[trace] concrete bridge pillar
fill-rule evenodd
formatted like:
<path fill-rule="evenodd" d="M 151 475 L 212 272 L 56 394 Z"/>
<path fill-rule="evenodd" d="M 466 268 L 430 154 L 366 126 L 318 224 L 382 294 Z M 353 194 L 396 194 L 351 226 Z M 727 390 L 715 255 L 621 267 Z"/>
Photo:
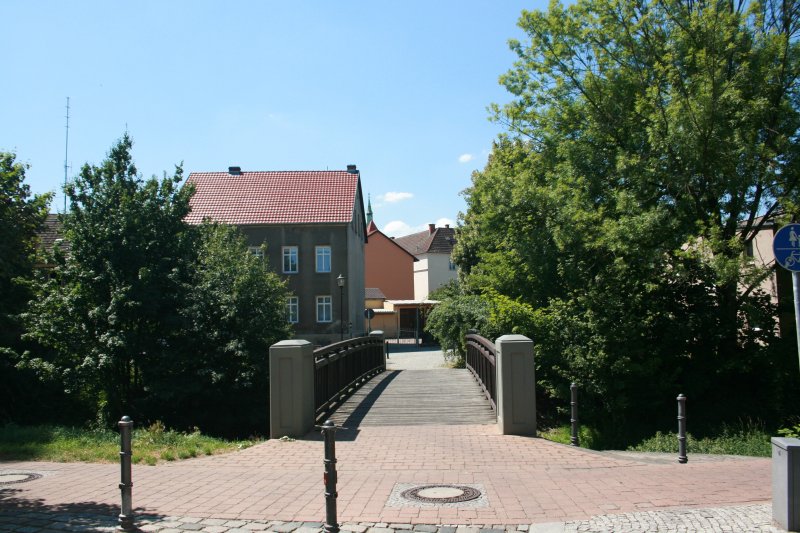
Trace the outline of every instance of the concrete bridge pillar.
<path fill-rule="evenodd" d="M 302 437 L 313 429 L 315 418 L 314 387 L 315 365 L 312 343 L 304 340 L 283 340 L 271 346 L 269 356 L 270 388 L 270 404 L 269 408 L 270 420 L 270 438 L 291 437 Z"/>
<path fill-rule="evenodd" d="M 498 338 L 495 342 L 496 349 L 497 395 L 497 415 L 498 425 L 502 434 L 517 435 L 536 435 L 536 409 L 534 357 L 532 340 L 522 335 L 505 335 Z"/>

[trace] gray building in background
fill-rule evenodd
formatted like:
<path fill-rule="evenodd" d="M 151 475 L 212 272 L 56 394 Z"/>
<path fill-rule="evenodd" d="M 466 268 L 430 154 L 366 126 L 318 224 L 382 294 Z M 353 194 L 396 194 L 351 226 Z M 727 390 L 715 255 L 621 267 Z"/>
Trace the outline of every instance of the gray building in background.
<path fill-rule="evenodd" d="M 253 253 L 261 254 L 263 244 L 270 266 L 287 282 L 292 295 L 286 302 L 286 318 L 294 325 L 295 337 L 321 345 L 364 334 L 364 246 L 367 240 L 365 214 L 359 172 L 354 165 L 348 165 L 346 171 L 243 172 L 239 167 L 230 167 L 228 172 L 199 172 L 190 174 L 187 182 L 196 188 L 187 221 L 196 225 L 207 219 L 235 226 L 244 234 Z"/>

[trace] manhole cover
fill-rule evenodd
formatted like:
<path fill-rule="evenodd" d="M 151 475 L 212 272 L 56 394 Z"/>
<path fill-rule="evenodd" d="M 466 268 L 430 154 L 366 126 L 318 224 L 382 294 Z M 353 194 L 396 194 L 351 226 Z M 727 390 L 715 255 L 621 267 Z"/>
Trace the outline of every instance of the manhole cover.
<path fill-rule="evenodd" d="M 5 485 L 10 484 L 21 483 L 38 479 L 42 477 L 40 474 L 32 473 L 2 473 L 0 476 L 0 485 Z"/>
<path fill-rule="evenodd" d="M 472 487 L 460 485 L 427 485 L 410 488 L 401 493 L 401 497 L 414 501 L 429 503 L 440 503 L 438 504 L 463 502 L 478 499 L 481 495 L 480 491 Z"/>

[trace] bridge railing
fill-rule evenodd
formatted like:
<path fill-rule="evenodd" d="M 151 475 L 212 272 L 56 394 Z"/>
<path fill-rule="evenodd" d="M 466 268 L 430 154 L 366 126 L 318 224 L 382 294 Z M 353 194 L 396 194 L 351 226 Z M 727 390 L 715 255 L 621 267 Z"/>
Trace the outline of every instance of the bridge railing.
<path fill-rule="evenodd" d="M 494 343 L 479 335 L 475 334 L 468 334 L 465 339 L 466 347 L 466 367 L 473 375 L 482 389 L 485 395 L 491 404 L 495 412 L 497 412 L 496 379 L 497 379 L 496 358 L 497 351 Z"/>
<path fill-rule="evenodd" d="M 313 351 L 315 364 L 314 379 L 315 417 L 318 422 L 327 418 L 348 397 L 362 384 L 375 375 L 385 370 L 384 341 L 382 335 L 350 339 L 319 348 Z"/>

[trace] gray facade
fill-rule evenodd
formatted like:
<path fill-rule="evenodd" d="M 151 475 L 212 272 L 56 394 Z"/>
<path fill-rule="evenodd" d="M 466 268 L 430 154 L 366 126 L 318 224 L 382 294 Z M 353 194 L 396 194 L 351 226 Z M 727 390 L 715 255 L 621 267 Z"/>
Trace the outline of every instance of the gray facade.
<path fill-rule="evenodd" d="M 343 328 L 345 338 L 364 335 L 363 309 L 365 289 L 364 282 L 364 255 L 365 233 L 364 220 L 361 203 L 357 201 L 353 219 L 350 224 L 314 224 L 239 226 L 239 230 L 245 235 L 249 246 L 266 245 L 266 254 L 271 268 L 287 281 L 288 289 L 297 297 L 298 309 L 298 321 L 294 324 L 295 338 L 307 340 L 318 345 L 326 345 L 339 340 Z M 317 314 L 317 296 L 331 296 L 331 322 L 319 322 Z M 283 251 L 285 247 L 297 247 L 297 273 L 285 273 Z M 317 272 L 317 247 L 330 246 L 330 272 Z M 341 273 L 345 278 L 345 286 L 341 291 L 336 280 Z"/>

